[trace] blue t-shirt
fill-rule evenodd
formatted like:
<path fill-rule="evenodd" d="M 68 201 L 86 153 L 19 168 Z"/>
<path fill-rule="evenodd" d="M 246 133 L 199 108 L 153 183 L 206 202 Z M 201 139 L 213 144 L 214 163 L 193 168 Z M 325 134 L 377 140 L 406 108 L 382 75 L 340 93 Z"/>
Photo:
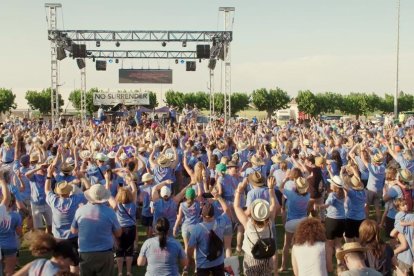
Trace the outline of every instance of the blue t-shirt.
<path fill-rule="evenodd" d="M 395 216 L 398 211 L 395 208 L 394 204 L 392 204 L 392 201 L 399 198 L 403 198 L 403 193 L 400 187 L 396 185 L 395 185 L 393 186 L 392 186 L 388 189 L 387 194 L 391 202 L 389 203 L 391 203 L 387 213 L 387 217 L 392 218 L 390 219 L 395 219 Z"/>
<path fill-rule="evenodd" d="M 29 179 L 30 181 L 31 195 L 31 203 L 35 204 L 36 205 L 42 205 L 46 204 L 46 195 L 44 189 L 46 178 L 46 176 L 44 175 L 37 174 L 33 174 L 31 178 Z"/>
<path fill-rule="evenodd" d="M 151 212 L 150 204 L 151 202 L 151 198 L 152 188 L 155 186 L 153 185 L 143 185 L 139 187 L 139 192 L 141 197 L 142 195 L 142 205 L 143 203 L 142 209 L 142 213 L 141 211 L 142 216 L 148 217 L 152 217 L 153 215 Z"/>
<path fill-rule="evenodd" d="M 264 187 L 255 188 L 251 189 L 247 194 L 246 199 L 246 206 L 248 207 L 254 200 L 259 199 L 263 199 L 269 202 L 269 191 L 268 187 L 262 186 Z"/>
<path fill-rule="evenodd" d="M 131 203 L 123 204 L 122 205 L 118 202 L 117 207 L 116 215 L 118 220 L 121 227 L 125 227 L 134 226 L 136 223 L 136 213 L 137 207 L 135 203 L 133 202 L 129 202 Z"/>
<path fill-rule="evenodd" d="M 33 261 L 30 267 L 28 274 L 28 276 L 42 276 L 38 274 L 40 274 L 40 270 L 42 270 L 42 275 L 55 275 L 62 269 L 57 265 L 59 264 L 54 263 L 49 260 L 45 259 L 38 259 Z"/>
<path fill-rule="evenodd" d="M 188 243 L 188 246 L 196 248 L 196 264 L 197 268 L 209 268 L 214 267 L 220 265 L 224 263 L 224 253 L 218 258 L 212 261 L 209 261 L 206 256 L 208 255 L 209 237 L 210 230 L 213 229 L 218 237 L 223 240 L 224 235 L 224 231 L 226 223 L 225 219 L 223 218 L 224 214 L 215 220 L 209 223 L 203 222 L 198 224 L 192 229 Z"/>
<path fill-rule="evenodd" d="M 374 192 L 378 192 L 382 191 L 385 181 L 385 165 L 382 164 L 378 166 L 370 163 L 368 165 L 369 176 L 368 178 L 367 189 Z"/>
<path fill-rule="evenodd" d="M 187 202 L 184 202 L 180 203 L 180 206 L 184 216 L 183 221 L 183 227 L 196 224 L 200 222 L 200 216 L 201 210 L 200 203 L 196 201 L 194 201 L 192 205 L 189 208 Z"/>
<path fill-rule="evenodd" d="M 79 243 L 79 252 L 97 252 L 101 251 L 112 250 L 113 246 L 113 232 L 118 230 L 121 228 L 118 221 L 114 210 L 103 204 L 96 204 L 88 203 L 80 207 L 76 212 L 72 225 L 73 228 L 78 229 Z"/>
<path fill-rule="evenodd" d="M 347 219 L 358 220 L 364 220 L 366 216 L 365 215 L 366 194 L 365 190 L 357 190 L 349 189 L 347 192 L 347 202 L 346 200 L 347 208 L 346 217 Z"/>
<path fill-rule="evenodd" d="M 24 174 L 30 170 L 30 168 L 22 167 L 17 167 L 16 170 L 20 170 L 21 174 L 21 179 L 23 183 L 25 188 L 24 191 L 20 192 L 20 194 L 22 198 L 23 201 L 29 199 L 30 199 L 31 189 L 30 183 L 29 179 Z M 17 182 L 15 183 L 19 183 L 16 176 L 15 178 Z"/>
<path fill-rule="evenodd" d="M 361 174 L 361 180 L 368 180 L 369 174 L 369 172 L 367 168 L 363 162 L 360 156 L 356 156 L 355 159 L 356 163 Z"/>
<path fill-rule="evenodd" d="M 308 193 L 304 195 L 299 194 L 293 190 L 283 189 L 283 193 L 287 200 L 286 202 L 287 212 L 287 221 L 303 218 L 307 216 L 308 203 L 310 199 L 310 194 Z"/>
<path fill-rule="evenodd" d="M 402 212 L 398 212 L 395 216 L 395 220 L 394 227 L 399 233 L 403 234 L 409 246 L 406 250 L 402 252 L 397 255 L 397 259 L 402 262 L 406 264 L 411 266 L 413 262 L 413 244 L 414 232 L 414 228 L 409 226 L 404 226 L 406 227 L 401 226 L 400 221 L 404 221 L 408 222 L 410 221 L 414 221 L 414 216 L 413 214 L 409 214 Z"/>
<path fill-rule="evenodd" d="M 338 198 L 336 194 L 333 192 L 331 192 L 325 202 L 326 205 L 329 205 L 327 209 L 327 216 L 328 218 L 337 219 L 345 219 L 345 212 L 344 203 L 345 199 L 343 197 L 342 199 Z"/>
<path fill-rule="evenodd" d="M 71 233 L 70 230 L 71 225 L 75 216 L 76 211 L 81 204 L 85 204 L 87 201 L 83 193 L 79 194 L 74 194 L 67 198 L 60 197 L 50 191 L 47 195 L 46 202 L 51 207 L 52 213 L 52 232 L 54 237 L 60 239 L 69 239 L 78 236 Z"/>
<path fill-rule="evenodd" d="M 173 169 L 169 167 L 162 167 L 157 165 L 153 170 L 154 174 L 154 181 L 157 185 L 158 184 L 166 180 L 173 180 L 173 182 L 175 178 Z M 169 186 L 168 184 L 167 186 Z"/>
<path fill-rule="evenodd" d="M 6 223 L 6 221 L 1 221 L 0 224 L 0 248 L 3 249 L 17 249 L 18 247 L 18 238 L 16 232 L 16 228 L 21 227 L 22 225 L 22 219 L 19 213 L 13 211 L 9 213 L 10 217 L 10 223 Z"/>
<path fill-rule="evenodd" d="M 236 190 L 238 183 L 239 185 L 240 180 L 227 174 L 223 175 L 225 176 L 221 176 L 218 178 L 218 182 L 221 184 L 222 188 L 222 196 L 226 201 L 233 202 L 234 200 L 235 188 Z"/>
<path fill-rule="evenodd" d="M 167 201 L 163 199 L 158 199 L 157 201 L 153 202 L 153 210 L 154 208 L 153 217 L 153 223 L 154 229 L 158 218 L 163 217 L 167 218 L 170 224 L 170 226 L 174 226 L 176 221 L 177 215 L 177 210 L 178 206 L 174 200 L 170 198 Z M 170 231 L 172 234 L 172 227 L 170 227 Z"/>
<path fill-rule="evenodd" d="M 186 258 L 185 253 L 181 245 L 178 241 L 173 238 L 169 237 L 167 239 L 167 244 L 166 248 L 162 250 L 159 246 L 159 237 L 148 238 L 143 244 L 139 256 L 146 257 L 147 261 L 147 270 L 145 276 L 179 276 L 178 261 Z"/>

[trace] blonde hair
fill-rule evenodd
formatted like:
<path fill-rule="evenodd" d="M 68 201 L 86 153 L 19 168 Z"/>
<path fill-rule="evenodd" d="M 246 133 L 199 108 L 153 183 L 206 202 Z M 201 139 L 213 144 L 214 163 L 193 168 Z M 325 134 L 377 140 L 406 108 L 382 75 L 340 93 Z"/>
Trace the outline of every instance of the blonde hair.
<path fill-rule="evenodd" d="M 120 188 L 119 189 L 115 199 L 118 203 L 123 204 L 127 204 L 132 202 L 133 200 L 133 196 L 131 191 L 127 188 L 122 187 Z"/>
<path fill-rule="evenodd" d="M 201 183 L 203 180 L 202 173 L 204 169 L 205 171 L 205 164 L 204 166 L 203 162 L 199 161 L 200 162 L 197 162 L 194 168 L 194 179 L 197 183 Z"/>

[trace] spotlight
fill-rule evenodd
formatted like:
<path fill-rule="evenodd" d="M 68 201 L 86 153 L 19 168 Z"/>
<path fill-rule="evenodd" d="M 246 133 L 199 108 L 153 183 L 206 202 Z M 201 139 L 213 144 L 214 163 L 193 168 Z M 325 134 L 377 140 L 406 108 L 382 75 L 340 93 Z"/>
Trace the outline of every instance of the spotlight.
<path fill-rule="evenodd" d="M 92 61 L 95 62 L 95 56 L 93 56 Z"/>
<path fill-rule="evenodd" d="M 162 43 L 162 47 L 165 47 L 167 43 L 164 41 Z"/>
<path fill-rule="evenodd" d="M 88 51 L 86 52 L 88 56 L 92 55 L 92 52 L 90 51 Z"/>
<path fill-rule="evenodd" d="M 121 46 L 120 45 L 120 42 L 118 40 L 115 45 L 117 47 Z"/>
<path fill-rule="evenodd" d="M 100 47 L 101 46 L 100 41 L 96 41 L 96 47 Z"/>
<path fill-rule="evenodd" d="M 119 64 L 117 63 L 119 63 L 119 59 L 115 59 L 115 63 Z"/>
<path fill-rule="evenodd" d="M 203 62 L 201 61 L 203 60 L 199 59 L 199 63 Z"/>
<path fill-rule="evenodd" d="M 178 64 L 178 59 L 175 59 L 175 63 Z"/>
<path fill-rule="evenodd" d="M 182 42 L 182 47 L 186 47 L 187 46 L 187 42 L 185 41 Z"/>

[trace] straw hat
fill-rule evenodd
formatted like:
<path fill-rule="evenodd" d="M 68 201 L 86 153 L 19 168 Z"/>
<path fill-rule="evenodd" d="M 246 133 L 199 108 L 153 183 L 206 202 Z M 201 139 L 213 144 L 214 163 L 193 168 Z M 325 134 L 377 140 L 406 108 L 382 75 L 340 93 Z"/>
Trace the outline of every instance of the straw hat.
<path fill-rule="evenodd" d="M 84 151 L 81 151 L 79 155 L 81 159 L 86 160 L 84 159 L 88 159 L 92 157 L 92 153 L 91 152 L 87 150 L 82 150 Z"/>
<path fill-rule="evenodd" d="M 110 196 L 110 191 L 106 189 L 105 188 L 103 185 L 99 184 L 94 184 L 96 185 L 92 185 L 88 190 L 84 192 L 84 194 L 87 200 L 92 203 L 103 203 L 108 201 L 111 195 Z"/>
<path fill-rule="evenodd" d="M 69 174 L 73 171 L 74 167 L 74 166 L 66 162 L 62 164 L 61 168 L 61 172 L 65 174 Z"/>
<path fill-rule="evenodd" d="M 367 249 L 360 244 L 359 242 L 352 242 L 348 243 L 345 243 L 343 246 L 342 250 L 338 251 L 336 254 L 336 258 L 340 260 L 343 260 L 345 255 L 348 253 L 355 252 L 365 252 Z"/>
<path fill-rule="evenodd" d="M 265 165 L 265 163 L 262 158 L 255 155 L 251 157 L 250 162 L 253 164 L 251 165 L 257 166 L 261 166 Z"/>
<path fill-rule="evenodd" d="M 264 221 L 269 218 L 270 214 L 270 210 L 269 203 L 265 200 L 261 199 L 257 199 L 253 201 L 250 207 L 250 213 L 252 218 L 256 221 Z"/>
<path fill-rule="evenodd" d="M 39 161 L 39 157 L 38 154 L 31 154 L 30 157 L 30 162 L 38 162 Z"/>
<path fill-rule="evenodd" d="M 275 155 L 270 159 L 276 164 L 278 164 L 284 161 L 285 161 L 285 159 L 282 155 L 278 154 L 276 155 Z"/>
<path fill-rule="evenodd" d="M 248 147 L 248 143 L 244 142 L 240 142 L 237 144 L 237 148 L 241 151 L 246 150 Z"/>
<path fill-rule="evenodd" d="M 75 164 L 75 160 L 71 157 L 69 157 L 66 159 L 66 163 L 67 163 L 72 166 L 76 165 Z"/>
<path fill-rule="evenodd" d="M 150 181 L 154 179 L 153 175 L 149 173 L 145 173 L 142 177 L 142 182 L 145 182 Z"/>
<path fill-rule="evenodd" d="M 359 177 L 358 177 L 354 175 L 354 176 L 351 177 L 350 182 L 352 189 L 357 190 L 363 190 L 364 188 L 364 187 Z"/>
<path fill-rule="evenodd" d="M 157 160 L 158 165 L 161 167 L 165 168 L 170 166 L 172 161 L 172 160 L 167 157 L 166 155 L 162 154 L 160 154 Z"/>
<path fill-rule="evenodd" d="M 324 157 L 318 156 L 316 157 L 315 158 L 315 166 L 320 167 L 326 164 L 326 161 Z"/>
<path fill-rule="evenodd" d="M 381 163 L 383 162 L 383 158 L 382 154 L 376 153 L 378 154 L 375 154 L 372 158 L 373 162 L 376 163 Z"/>
<path fill-rule="evenodd" d="M 106 162 L 109 158 L 103 153 L 100 152 L 96 154 L 95 157 L 96 160 Z"/>
<path fill-rule="evenodd" d="M 403 169 L 399 170 L 399 179 L 402 180 L 402 181 L 407 183 L 412 181 L 413 179 L 412 173 L 407 169 Z"/>
<path fill-rule="evenodd" d="M 111 153 L 108 153 L 107 157 L 110 159 L 115 159 L 116 155 L 117 154 L 113 151 L 109 152 Z"/>
<path fill-rule="evenodd" d="M 308 139 L 304 139 L 303 142 L 303 143 L 305 146 L 309 146 L 310 145 L 310 141 Z"/>
<path fill-rule="evenodd" d="M 56 184 L 56 186 L 55 191 L 54 189 L 55 194 L 62 195 L 69 195 L 73 190 L 73 186 L 69 183 L 66 181 L 61 181 Z"/>
<path fill-rule="evenodd" d="M 217 144 L 217 146 L 218 150 L 222 151 L 225 150 L 226 146 L 226 145 L 223 141 L 219 141 Z"/>
<path fill-rule="evenodd" d="M 307 192 L 309 185 L 308 181 L 304 178 L 302 177 L 298 177 L 295 182 L 296 190 L 301 194 L 303 194 Z"/>
<path fill-rule="evenodd" d="M 253 184 L 254 186 L 258 186 L 259 187 L 264 185 L 264 179 L 261 173 L 256 171 L 252 173 L 248 176 L 248 178 L 249 182 Z"/>
<path fill-rule="evenodd" d="M 126 153 L 122 153 L 119 158 L 119 160 L 123 161 L 124 160 L 128 159 L 128 157 Z"/>
<path fill-rule="evenodd" d="M 330 179 L 328 179 L 328 182 L 340 188 L 343 188 L 344 184 L 342 179 L 338 176 L 336 175 L 334 176 Z"/>
<path fill-rule="evenodd" d="M 404 150 L 403 154 L 403 158 L 407 160 L 408 161 L 414 160 L 413 159 L 413 155 L 411 150 Z"/>

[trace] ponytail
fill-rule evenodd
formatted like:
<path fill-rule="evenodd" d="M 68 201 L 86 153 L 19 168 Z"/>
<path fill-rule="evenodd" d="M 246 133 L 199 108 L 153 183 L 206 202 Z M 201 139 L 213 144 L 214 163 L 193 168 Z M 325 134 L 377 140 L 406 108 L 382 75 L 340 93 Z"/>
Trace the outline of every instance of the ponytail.
<path fill-rule="evenodd" d="M 158 234 L 159 238 L 159 245 L 162 251 L 163 250 L 167 247 L 167 238 L 169 230 L 170 227 L 169 222 L 165 217 L 162 217 L 158 219 L 156 225 L 156 230 Z"/>

